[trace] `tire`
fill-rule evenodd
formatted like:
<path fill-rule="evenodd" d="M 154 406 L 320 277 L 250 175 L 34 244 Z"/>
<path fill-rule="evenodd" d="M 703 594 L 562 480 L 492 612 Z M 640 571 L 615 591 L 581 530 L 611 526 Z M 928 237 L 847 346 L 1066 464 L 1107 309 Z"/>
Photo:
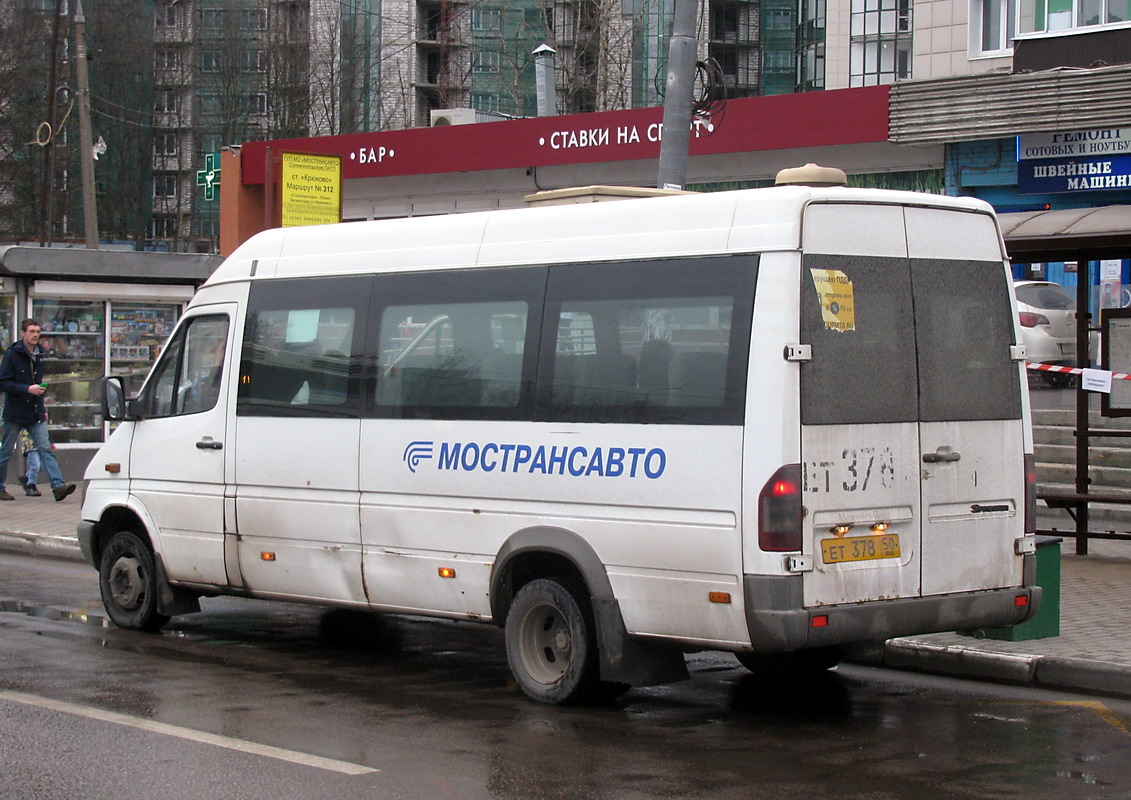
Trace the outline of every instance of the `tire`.
<path fill-rule="evenodd" d="M 158 586 L 154 558 L 147 544 L 137 534 L 122 530 L 112 537 L 102 554 L 99 576 L 100 592 L 104 606 L 114 624 L 123 629 L 154 632 L 163 627 L 171 618 L 158 612 L 157 603 Z"/>
<path fill-rule="evenodd" d="M 505 629 L 506 652 L 511 671 L 520 688 L 532 699 L 549 704 L 566 704 L 595 699 L 603 693 L 607 699 L 623 685 L 600 682 L 595 627 L 581 587 L 573 582 L 560 579 L 537 579 L 526 584 L 517 593 L 506 618 Z"/>
<path fill-rule="evenodd" d="M 818 674 L 836 666 L 842 658 L 842 651 L 837 646 L 826 647 L 772 654 L 764 654 L 749 652 L 738 652 L 734 654 L 741 664 L 752 673 L 759 676 L 780 676 L 786 674 L 800 676 Z"/>

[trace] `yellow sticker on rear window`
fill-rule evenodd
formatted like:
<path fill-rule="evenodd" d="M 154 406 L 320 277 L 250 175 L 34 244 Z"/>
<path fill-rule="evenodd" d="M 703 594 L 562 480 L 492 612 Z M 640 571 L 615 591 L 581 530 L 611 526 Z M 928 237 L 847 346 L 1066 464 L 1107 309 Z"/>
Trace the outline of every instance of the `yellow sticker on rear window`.
<path fill-rule="evenodd" d="M 812 279 L 821 304 L 822 318 L 826 329 L 840 332 L 855 331 L 854 293 L 852 281 L 840 270 L 811 268 Z"/>

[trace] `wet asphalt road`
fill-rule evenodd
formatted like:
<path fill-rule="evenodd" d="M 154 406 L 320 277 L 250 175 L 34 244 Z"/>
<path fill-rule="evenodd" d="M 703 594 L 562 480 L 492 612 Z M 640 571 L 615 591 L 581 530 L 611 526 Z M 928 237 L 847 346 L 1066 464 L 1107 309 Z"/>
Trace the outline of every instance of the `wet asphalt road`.
<path fill-rule="evenodd" d="M 499 630 L 470 624 L 336 612 L 288 604 L 230 599 L 205 600 L 203 614 L 176 618 L 162 635 L 146 635 L 103 626 L 94 570 L 72 563 L 0 554 L 0 798 L 59 798 L 492 798 L 534 800 L 545 798 L 836 798 L 843 800 L 986 798 L 1131 798 L 1131 703 L 842 666 L 817 681 L 799 684 L 753 680 L 728 654 L 689 655 L 692 681 L 636 691 L 600 708 L 553 708 L 526 700 L 509 678 Z"/>

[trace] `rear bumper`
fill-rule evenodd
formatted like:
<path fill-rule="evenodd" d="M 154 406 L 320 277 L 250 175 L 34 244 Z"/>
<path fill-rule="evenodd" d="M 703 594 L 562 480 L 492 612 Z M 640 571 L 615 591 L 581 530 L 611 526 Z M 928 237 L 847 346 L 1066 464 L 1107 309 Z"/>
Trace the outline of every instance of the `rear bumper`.
<path fill-rule="evenodd" d="M 875 602 L 806 608 L 802 604 L 802 576 L 768 576 L 745 575 L 744 579 L 746 616 L 752 647 L 757 652 L 771 653 L 849 643 L 880 641 L 899 636 L 1015 625 L 1035 614 L 1041 598 L 1041 587 L 1031 586 L 912 598 L 893 599 Z M 827 616 L 827 624 L 814 628 L 813 619 Z M 1017 596 L 1026 596 L 1027 605 L 1016 605 Z"/>

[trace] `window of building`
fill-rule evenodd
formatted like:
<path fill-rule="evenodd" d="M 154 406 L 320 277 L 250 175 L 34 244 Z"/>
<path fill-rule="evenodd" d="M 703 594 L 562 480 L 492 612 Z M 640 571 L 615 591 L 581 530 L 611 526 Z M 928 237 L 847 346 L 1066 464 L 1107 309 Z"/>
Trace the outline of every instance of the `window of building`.
<path fill-rule="evenodd" d="M 971 0 L 970 15 L 971 56 L 998 55 L 1008 54 L 1012 49 L 1012 39 L 1016 32 L 1015 11 L 1016 7 L 1015 0 Z"/>
<path fill-rule="evenodd" d="M 155 27 L 160 28 L 167 28 L 176 27 L 178 23 L 178 6 L 174 4 L 163 4 L 155 5 L 154 10 Z M 51 12 L 54 13 L 54 7 Z"/>
<path fill-rule="evenodd" d="M 202 157 L 207 154 L 220 152 L 223 142 L 223 138 L 221 134 L 213 133 L 201 134 L 198 139 L 198 155 Z"/>
<path fill-rule="evenodd" d="M 473 56 L 472 69 L 473 73 L 486 74 L 492 74 L 500 72 L 500 53 L 495 51 L 476 50 Z"/>
<path fill-rule="evenodd" d="M 471 98 L 471 107 L 481 111 L 496 112 L 500 111 L 500 96 L 496 94 L 482 93 L 472 93 Z"/>
<path fill-rule="evenodd" d="M 265 51 L 258 49 L 253 49 L 249 50 L 245 50 L 242 55 L 243 59 L 243 67 L 245 71 L 252 72 L 265 72 L 267 68 L 267 55 Z"/>
<path fill-rule="evenodd" d="M 739 11 L 737 5 L 733 3 L 712 4 L 711 12 L 712 28 L 712 39 L 719 41 L 733 41 L 737 39 L 739 23 Z"/>
<path fill-rule="evenodd" d="M 1107 25 L 1123 25 L 1131 20 L 1131 2 L 1127 0 L 1017 0 L 1017 34 L 1067 32 L 1084 29 L 1090 30 Z"/>
<path fill-rule="evenodd" d="M 850 86 L 865 86 L 887 84 L 910 78 L 911 50 L 911 11 L 910 0 L 851 0 Z"/>
<path fill-rule="evenodd" d="M 763 10 L 763 18 L 767 28 L 777 30 L 787 30 L 793 28 L 794 24 L 793 10 L 784 8 L 768 8 Z"/>
<path fill-rule="evenodd" d="M 494 8 L 472 8 L 471 15 L 471 26 L 473 31 L 480 32 L 496 32 L 501 30 L 501 10 Z"/>
<path fill-rule="evenodd" d="M 206 73 L 219 71 L 222 57 L 220 51 L 210 50 L 203 50 L 200 54 L 200 67 L 201 71 Z"/>
<path fill-rule="evenodd" d="M 911 44 L 910 40 L 891 37 L 879 37 L 869 40 L 853 41 L 851 46 L 850 79 L 850 86 L 868 86 L 888 84 L 910 78 L 910 64 Z"/>
<path fill-rule="evenodd" d="M 153 144 L 155 157 L 163 157 L 176 156 L 178 151 L 178 138 L 176 133 L 170 132 L 158 132 L 154 134 Z"/>
<path fill-rule="evenodd" d="M 799 57 L 799 91 L 809 91 L 820 90 L 824 88 L 824 43 L 807 45 Z"/>
<path fill-rule="evenodd" d="M 263 8 L 255 8 L 253 9 L 242 9 L 240 12 L 240 25 L 242 30 L 249 31 L 261 31 L 267 29 L 268 19 L 267 9 Z"/>
<path fill-rule="evenodd" d="M 202 92 L 197 94 L 197 106 L 200 114 L 205 115 L 218 115 L 221 111 L 220 95 L 213 93 Z"/>
<path fill-rule="evenodd" d="M 790 72 L 793 68 L 793 51 L 772 51 L 768 50 L 763 53 L 763 69 L 768 72 Z"/>
<path fill-rule="evenodd" d="M 163 199 L 176 199 L 178 191 L 178 182 L 176 173 L 156 173 L 153 179 L 153 194 L 154 198 Z"/>
<path fill-rule="evenodd" d="M 154 93 L 154 109 L 156 113 L 176 113 L 178 109 L 177 94 L 175 90 L 169 89 L 157 89 Z"/>
<path fill-rule="evenodd" d="M 175 216 L 161 215 L 156 215 L 147 223 L 147 238 L 152 239 L 171 239 L 176 237 L 177 231 L 177 220 Z"/>
<path fill-rule="evenodd" d="M 248 112 L 254 114 L 266 114 L 268 110 L 268 95 L 264 92 L 256 92 L 248 96 Z"/>
<path fill-rule="evenodd" d="M 180 66 L 180 54 L 178 50 L 174 48 L 157 48 L 154 52 L 154 65 L 156 70 L 177 70 Z"/>
<path fill-rule="evenodd" d="M 220 226 L 218 217 L 203 215 L 198 217 L 195 221 L 196 234 L 201 237 L 215 239 L 219 237 L 220 233 Z"/>
<path fill-rule="evenodd" d="M 206 8 L 200 10 L 200 25 L 203 30 L 212 31 L 222 30 L 224 18 L 224 9 L 218 8 Z"/>

